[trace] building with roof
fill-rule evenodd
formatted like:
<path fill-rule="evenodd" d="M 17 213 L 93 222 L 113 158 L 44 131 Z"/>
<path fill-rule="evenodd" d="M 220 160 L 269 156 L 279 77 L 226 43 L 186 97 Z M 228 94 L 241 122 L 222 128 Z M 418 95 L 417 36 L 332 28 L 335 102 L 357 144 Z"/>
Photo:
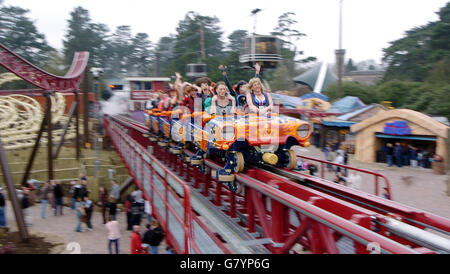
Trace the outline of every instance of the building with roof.
<path fill-rule="evenodd" d="M 351 125 L 351 132 L 356 134 L 355 147 L 356 151 L 355 155 L 355 159 L 363 162 L 373 162 L 378 161 L 382 162 L 383 148 L 387 143 L 394 144 L 398 142 L 415 148 L 427 155 L 431 157 L 435 154 L 439 155 L 443 160 L 442 164 L 447 164 L 447 171 L 449 166 L 447 162 L 449 158 L 448 143 L 449 126 L 442 123 L 425 114 L 408 109 L 395 109 L 377 113 L 377 114 L 357 124 Z"/>
<path fill-rule="evenodd" d="M 355 134 L 350 132 L 350 127 L 358 123 L 378 114 L 380 112 L 388 110 L 388 108 L 382 105 L 378 104 L 372 104 L 368 105 L 364 105 L 352 111 L 337 116 L 325 118 L 321 121 L 320 134 L 320 147 L 324 147 L 327 143 L 332 144 L 336 143 L 344 145 L 350 148 L 352 152 L 355 150 Z"/>

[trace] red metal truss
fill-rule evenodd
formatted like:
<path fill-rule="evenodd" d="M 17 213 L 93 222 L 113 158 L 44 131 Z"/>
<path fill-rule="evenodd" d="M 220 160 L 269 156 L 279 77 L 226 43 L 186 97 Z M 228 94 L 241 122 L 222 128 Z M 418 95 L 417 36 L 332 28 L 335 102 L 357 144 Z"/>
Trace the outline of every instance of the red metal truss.
<path fill-rule="evenodd" d="M 50 90 L 60 92 L 71 92 L 78 89 L 84 76 L 84 72 L 86 69 L 88 64 L 89 52 L 76 52 L 69 70 L 65 76 L 57 76 L 40 69 L 21 57 L 17 55 L 2 44 L 0 44 L 0 65 L 24 80 L 35 86 L 44 90 Z"/>

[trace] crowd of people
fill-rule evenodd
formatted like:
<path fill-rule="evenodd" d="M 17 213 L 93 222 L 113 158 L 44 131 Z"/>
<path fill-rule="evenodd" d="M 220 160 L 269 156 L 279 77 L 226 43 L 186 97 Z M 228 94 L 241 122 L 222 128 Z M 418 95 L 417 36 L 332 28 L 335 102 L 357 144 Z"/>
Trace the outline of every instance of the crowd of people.
<path fill-rule="evenodd" d="M 433 155 L 432 151 L 426 149 L 415 147 L 409 144 L 402 143 L 396 142 L 395 145 L 388 143 L 383 146 L 382 150 L 386 156 L 386 162 L 388 166 L 393 166 L 394 164 L 399 167 L 405 166 L 409 166 L 413 168 L 425 168 L 429 167 L 433 159 Z"/>
<path fill-rule="evenodd" d="M 170 84 L 170 91 L 159 90 L 156 97 L 149 99 L 146 104 L 146 110 L 158 109 L 160 111 L 166 111 L 171 110 L 177 107 L 184 107 L 185 113 L 193 113 L 199 111 L 206 112 L 212 115 L 229 115 L 238 113 L 238 108 L 241 112 L 266 113 L 271 111 L 273 104 L 272 98 L 269 91 L 265 88 L 261 81 L 260 74 L 261 66 L 257 63 L 255 66 L 255 77 L 247 81 L 241 80 L 232 86 L 226 72 L 226 67 L 219 65 L 225 80 L 214 83 L 207 77 L 202 77 L 197 79 L 192 83 L 182 81 L 182 76 L 177 72 L 174 84 Z"/>
<path fill-rule="evenodd" d="M 100 187 L 98 194 L 98 201 L 94 203 L 89 197 L 90 192 L 85 174 L 80 174 L 80 179 L 71 181 L 69 193 L 65 193 L 60 180 L 52 180 L 44 183 L 39 187 L 29 181 L 21 189 L 17 189 L 17 195 L 24 217 L 25 225 L 29 227 L 33 225 L 31 206 L 34 206 L 36 192 L 39 192 L 40 202 L 40 214 L 42 219 L 47 219 L 47 214 L 50 207 L 55 217 L 64 216 L 64 196 L 69 202 L 70 208 L 75 212 L 76 220 L 75 232 L 80 232 L 93 231 L 92 217 L 95 210 L 95 206 L 99 207 L 102 216 L 102 220 L 108 235 L 108 250 L 110 254 L 119 253 L 120 225 L 117 219 L 118 205 L 120 198 L 120 188 L 116 181 L 112 180 L 109 195 L 105 187 Z M 137 187 L 127 198 L 125 202 L 125 210 L 127 222 L 127 230 L 132 230 L 131 241 L 131 248 L 130 253 L 135 254 L 158 254 L 158 248 L 165 237 L 165 233 L 157 220 L 152 218 L 152 212 L 150 203 L 142 198 L 142 193 Z M 6 196 L 2 187 L 0 187 L 0 228 L 8 227 L 6 215 Z M 140 235 L 140 225 L 145 216 L 147 221 L 146 225 L 147 229 L 143 235 Z M 174 253 L 173 248 L 168 246 L 166 250 L 169 255 Z"/>

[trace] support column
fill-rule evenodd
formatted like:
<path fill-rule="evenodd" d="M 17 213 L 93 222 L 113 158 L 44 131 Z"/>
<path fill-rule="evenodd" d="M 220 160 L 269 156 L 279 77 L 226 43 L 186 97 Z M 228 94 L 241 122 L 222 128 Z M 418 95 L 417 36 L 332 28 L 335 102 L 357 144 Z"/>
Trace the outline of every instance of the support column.
<path fill-rule="evenodd" d="M 51 100 L 51 95 L 50 93 L 46 93 L 45 95 L 47 99 L 47 110 L 46 108 L 47 116 L 47 121 L 46 119 L 47 125 L 47 136 L 48 142 L 47 140 L 48 164 L 48 179 L 49 181 L 54 179 L 53 166 L 53 152 L 52 131 L 52 116 L 51 109 L 52 105 Z"/>
<path fill-rule="evenodd" d="M 6 154 L 3 147 L 1 139 L 0 140 L 0 164 L 6 186 L 7 186 L 9 197 L 10 198 L 18 228 L 20 233 L 20 236 L 23 242 L 27 242 L 29 237 L 27 229 L 25 225 L 25 222 L 22 210 L 18 199 L 16 190 L 11 175 L 7 158 Z"/>

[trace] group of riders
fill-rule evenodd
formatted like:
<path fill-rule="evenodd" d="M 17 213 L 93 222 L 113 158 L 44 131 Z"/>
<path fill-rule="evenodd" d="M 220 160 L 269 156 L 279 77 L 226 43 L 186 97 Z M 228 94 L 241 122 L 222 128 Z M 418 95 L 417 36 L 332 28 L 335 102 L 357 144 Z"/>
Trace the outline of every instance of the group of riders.
<path fill-rule="evenodd" d="M 255 65 L 255 77 L 251 79 L 247 82 L 243 80 L 239 81 L 232 87 L 227 76 L 226 69 L 223 65 L 218 66 L 224 76 L 224 80 L 214 83 L 207 77 L 197 78 L 193 84 L 182 81 L 182 77 L 177 71 L 174 84 L 169 84 L 170 88 L 169 91 L 159 90 L 157 97 L 149 99 L 146 104 L 146 110 L 158 109 L 160 111 L 169 111 L 177 107 L 183 106 L 192 113 L 199 111 L 208 113 L 212 115 L 232 115 L 240 112 L 240 111 L 263 114 L 271 112 L 273 105 L 272 97 L 261 82 L 260 73 L 261 67 L 257 62 Z"/>

